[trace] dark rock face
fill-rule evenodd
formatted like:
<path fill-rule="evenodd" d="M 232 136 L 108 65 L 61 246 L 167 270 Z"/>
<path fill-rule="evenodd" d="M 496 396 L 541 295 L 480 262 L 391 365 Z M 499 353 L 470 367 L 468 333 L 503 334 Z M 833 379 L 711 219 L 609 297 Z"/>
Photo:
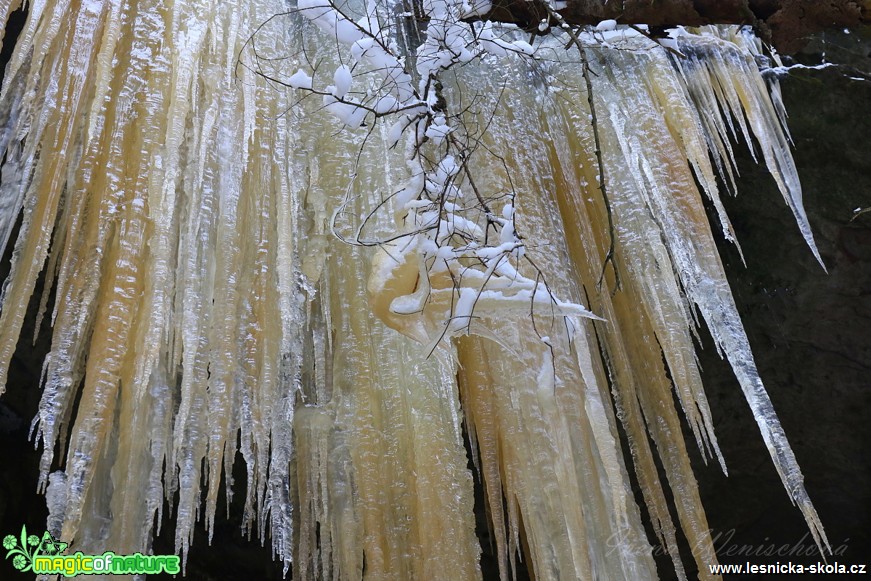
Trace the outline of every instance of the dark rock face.
<path fill-rule="evenodd" d="M 797 59 L 812 65 L 827 59 L 855 67 L 797 71 L 781 80 L 808 214 L 829 273 L 823 272 L 804 243 L 790 213 L 767 172 L 742 153 L 739 162 L 741 174 L 738 197 L 724 200 L 748 262 L 745 268 L 735 250 L 724 242 L 720 250 L 760 371 L 804 473 L 806 485 L 837 556 L 828 560 L 850 564 L 871 561 L 871 410 L 871 214 L 853 210 L 871 208 L 871 32 L 820 36 Z M 718 436 L 730 471 L 728 479 L 713 465 L 706 467 L 696 458 L 697 475 L 721 563 L 815 563 L 820 560 L 799 511 L 790 504 L 731 370 L 717 355 L 708 337 L 699 355 Z M 27 437 L 40 395 L 38 384 L 42 358 L 50 346 L 46 327 L 32 347 L 34 315 L 31 311 L 12 365 L 7 393 L 0 400 L 0 536 L 19 532 L 23 523 L 32 533 L 44 530 L 46 514 L 44 498 L 36 493 L 39 454 Z M 272 562 L 270 551 L 240 534 L 241 506 L 230 506 L 231 521 L 218 520 L 211 548 L 200 526 L 187 564 L 191 579 L 281 578 L 281 565 Z M 171 521 L 166 519 L 154 552 L 175 552 Z M 9 561 L 0 561 L 0 579 L 17 579 Z M 667 561 L 660 558 L 662 577 L 673 576 Z M 0 280 L 6 276 L 10 251 L 0 264 Z"/>

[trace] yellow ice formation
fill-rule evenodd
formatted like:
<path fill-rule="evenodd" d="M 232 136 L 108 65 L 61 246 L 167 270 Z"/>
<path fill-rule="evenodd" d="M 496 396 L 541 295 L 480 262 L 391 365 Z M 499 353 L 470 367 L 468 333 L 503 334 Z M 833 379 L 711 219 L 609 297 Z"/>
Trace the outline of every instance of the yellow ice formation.
<path fill-rule="evenodd" d="M 582 63 L 561 38 L 542 40 L 530 54 L 526 42 L 485 37 L 507 56 L 482 55 L 443 78 L 447 107 L 477 139 L 473 154 L 449 177 L 469 191 L 513 193 L 500 227 L 516 226 L 531 262 L 512 264 L 518 280 L 541 282 L 548 295 L 521 285 L 508 297 L 510 273 L 496 267 L 493 282 L 424 264 L 403 236 L 377 248 L 341 242 L 331 230 L 365 222 L 384 241 L 409 217 L 390 197 L 408 181 L 407 151 L 374 115 L 357 131 L 340 126 L 313 99 L 300 99 L 310 77 L 283 84 L 277 76 L 303 69 L 341 81 L 336 39 L 310 25 L 278 0 L 39 0 L 31 2 L 0 95 L 0 149 L 5 153 L 0 190 L 0 250 L 15 233 L 12 270 L 3 288 L 0 321 L 0 392 L 32 297 L 53 328 L 36 428 L 43 450 L 40 486 L 47 491 L 50 528 L 83 553 L 146 551 L 167 502 L 175 520 L 177 550 L 187 551 L 198 517 L 213 527 L 219 487 L 240 450 L 248 477 L 232 487 L 245 495 L 245 523 L 271 544 L 296 579 L 480 579 L 479 546 L 475 531 L 473 484 L 463 432 L 482 482 L 502 578 L 508 579 L 520 553 L 538 580 L 656 578 L 649 544 L 661 542 L 684 577 L 665 485 L 702 577 L 716 560 L 672 395 L 674 389 L 698 447 L 724 467 L 694 354 L 695 317 L 703 317 L 737 377 L 784 483 L 820 544 L 826 542 L 797 465 L 759 378 L 715 248 L 702 197 L 711 199 L 727 237 L 732 231 L 719 200 L 716 174 L 732 180 L 731 140 L 739 133 L 756 143 L 814 252 L 775 86 L 768 87 L 756 68 L 756 39 L 734 29 L 681 32 L 669 40 L 671 53 L 647 37 L 619 30 L 585 37 L 595 117 L 591 115 Z M 628 473 L 635 471 L 657 539 L 647 539 Z M 631 458 L 622 457 L 617 422 L 627 434 Z M 21 2 L 0 0 L 4 23 Z M 46 273 L 42 296 L 33 297 L 40 272 Z M 606 178 L 607 205 L 598 187 L 600 169 Z"/>

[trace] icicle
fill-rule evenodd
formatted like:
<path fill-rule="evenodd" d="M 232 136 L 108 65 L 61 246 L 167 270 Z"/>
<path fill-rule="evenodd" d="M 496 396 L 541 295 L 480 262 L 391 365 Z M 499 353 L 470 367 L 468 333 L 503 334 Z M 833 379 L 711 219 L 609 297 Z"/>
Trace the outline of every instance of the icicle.
<path fill-rule="evenodd" d="M 694 354 L 697 310 L 733 367 L 781 477 L 820 545 L 828 544 L 793 456 L 763 387 L 720 264 L 699 189 L 711 200 L 726 238 L 735 238 L 719 196 L 714 168 L 734 188 L 733 138 L 757 145 L 817 259 L 775 84 L 766 85 L 754 64 L 757 40 L 723 28 L 671 39 L 686 58 L 672 60 L 655 41 L 607 22 L 579 37 L 564 32 L 530 43 L 514 28 L 463 20 L 486 12 L 489 3 L 427 0 L 425 30 L 396 30 L 392 4 L 301 0 L 290 14 L 279 0 L 144 2 L 37 0 L 31 3 L 0 94 L 0 149 L 4 154 L 0 192 L 0 252 L 20 219 L 10 274 L 0 295 L 0 394 L 39 273 L 47 269 L 38 320 L 51 309 L 52 339 L 34 431 L 42 444 L 40 487 L 46 489 L 50 530 L 82 552 L 147 552 L 166 503 L 174 517 L 176 550 L 186 558 L 198 518 L 213 533 L 221 484 L 229 496 L 244 487 L 244 527 L 272 541 L 272 551 L 298 579 L 481 579 L 472 480 L 462 433 L 465 424 L 484 491 L 501 577 L 513 578 L 520 553 L 537 579 L 592 578 L 650 579 L 656 572 L 617 434 L 621 421 L 655 534 L 671 556 L 679 579 L 686 577 L 657 462 L 675 494 L 676 514 L 703 577 L 716 558 L 671 393 L 674 389 L 699 449 L 724 467 Z M 245 483 L 231 481 L 238 450 L 245 464 Z M 21 2 L 0 0 L 4 23 Z"/>
<path fill-rule="evenodd" d="M 637 88 L 628 91 L 626 82 L 614 82 L 612 88 L 619 96 L 606 99 L 610 107 L 610 120 L 624 158 L 628 163 L 627 171 L 615 172 L 619 179 L 629 178 L 640 195 L 628 199 L 641 201 L 658 225 L 676 273 L 690 300 L 697 305 L 712 331 L 715 341 L 727 356 L 734 369 L 786 488 L 792 498 L 800 507 L 819 546 L 828 546 L 818 518 L 803 488 L 801 474 L 758 375 L 749 346 L 732 299 L 695 185 L 686 165 L 679 162 L 679 157 L 668 152 L 676 144 L 660 139 L 655 150 L 649 148 L 651 134 L 661 135 L 662 112 L 638 96 Z M 778 127 L 753 121 L 760 113 L 747 112 L 759 140 L 766 144 L 783 137 Z M 717 44 L 711 59 L 716 64 L 737 52 L 732 46 Z M 745 76 L 733 76 L 734 85 L 742 88 L 741 82 L 755 83 L 758 73 L 744 68 Z M 764 92 L 755 91 L 753 105 L 743 98 L 748 107 L 765 108 L 760 103 L 770 103 Z M 777 156 L 788 157 L 785 141 L 782 149 L 777 149 Z M 803 210 L 795 213 L 801 225 Z M 741 114 L 740 105 L 734 103 L 735 113 Z M 743 94 L 751 94 L 749 89 L 741 88 Z M 709 47 L 704 39 L 698 46 Z M 775 173 L 778 183 L 784 180 Z M 776 169 L 786 164 L 778 162 Z"/>
<path fill-rule="evenodd" d="M 738 45 L 708 36 L 688 44 L 680 36 L 678 46 L 687 48 L 688 57 L 675 62 L 690 80 L 689 86 L 691 90 L 709 91 L 708 86 L 715 86 L 719 89 L 716 94 L 721 111 L 737 120 L 742 130 L 744 141 L 753 149 L 748 124 L 762 152 L 763 158 L 786 202 L 792 211 L 803 237 L 821 266 L 825 267 L 816 245 L 803 207 L 801 187 L 796 168 L 790 152 L 790 144 L 783 125 L 784 115 L 782 105 L 777 98 L 773 103 L 765 83 L 755 64 L 752 51 L 746 50 L 748 45 L 743 36 L 731 37 L 743 41 Z M 721 116 L 715 111 L 708 111 L 717 119 Z M 743 52 L 738 46 L 744 47 Z"/>

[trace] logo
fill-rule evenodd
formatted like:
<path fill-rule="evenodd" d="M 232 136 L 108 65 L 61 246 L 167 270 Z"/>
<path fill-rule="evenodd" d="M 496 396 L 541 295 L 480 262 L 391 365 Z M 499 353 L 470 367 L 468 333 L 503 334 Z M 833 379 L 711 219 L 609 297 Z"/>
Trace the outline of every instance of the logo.
<path fill-rule="evenodd" d="M 21 572 L 27 572 L 33 569 L 33 561 L 41 555 L 49 557 L 62 554 L 68 544 L 60 542 L 53 538 L 49 532 L 45 532 L 41 540 L 37 535 L 27 535 L 26 527 L 22 527 L 19 546 L 19 539 L 12 535 L 5 536 L 3 540 L 3 548 L 7 550 L 6 559 L 12 558 L 12 565 Z"/>
<path fill-rule="evenodd" d="M 173 555 L 146 555 L 139 553 L 128 555 L 118 555 L 111 551 L 107 551 L 100 555 L 86 555 L 79 551 L 71 555 L 63 555 L 69 544 L 55 539 L 49 532 L 45 532 L 42 537 L 27 534 L 26 527 L 22 527 L 20 538 L 13 535 L 6 535 L 2 540 L 3 548 L 7 550 L 6 559 L 12 558 L 12 565 L 21 572 L 32 572 L 42 575 L 62 575 L 69 578 L 78 575 L 108 574 L 119 575 L 142 575 L 163 573 L 176 574 L 180 573 L 180 557 Z"/>

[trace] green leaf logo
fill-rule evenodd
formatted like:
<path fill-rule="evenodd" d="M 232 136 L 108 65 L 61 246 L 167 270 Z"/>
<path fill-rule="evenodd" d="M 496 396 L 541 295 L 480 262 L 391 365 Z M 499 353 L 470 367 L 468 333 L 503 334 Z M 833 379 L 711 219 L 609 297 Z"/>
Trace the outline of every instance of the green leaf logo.
<path fill-rule="evenodd" d="M 3 538 L 2 547 L 7 550 L 6 559 L 12 558 L 12 566 L 22 572 L 26 572 L 31 570 L 34 559 L 39 555 L 59 555 L 67 548 L 68 544 L 55 540 L 49 532 L 45 532 L 41 539 L 36 535 L 28 535 L 24 525 L 19 538 L 13 535 L 7 535 Z"/>

